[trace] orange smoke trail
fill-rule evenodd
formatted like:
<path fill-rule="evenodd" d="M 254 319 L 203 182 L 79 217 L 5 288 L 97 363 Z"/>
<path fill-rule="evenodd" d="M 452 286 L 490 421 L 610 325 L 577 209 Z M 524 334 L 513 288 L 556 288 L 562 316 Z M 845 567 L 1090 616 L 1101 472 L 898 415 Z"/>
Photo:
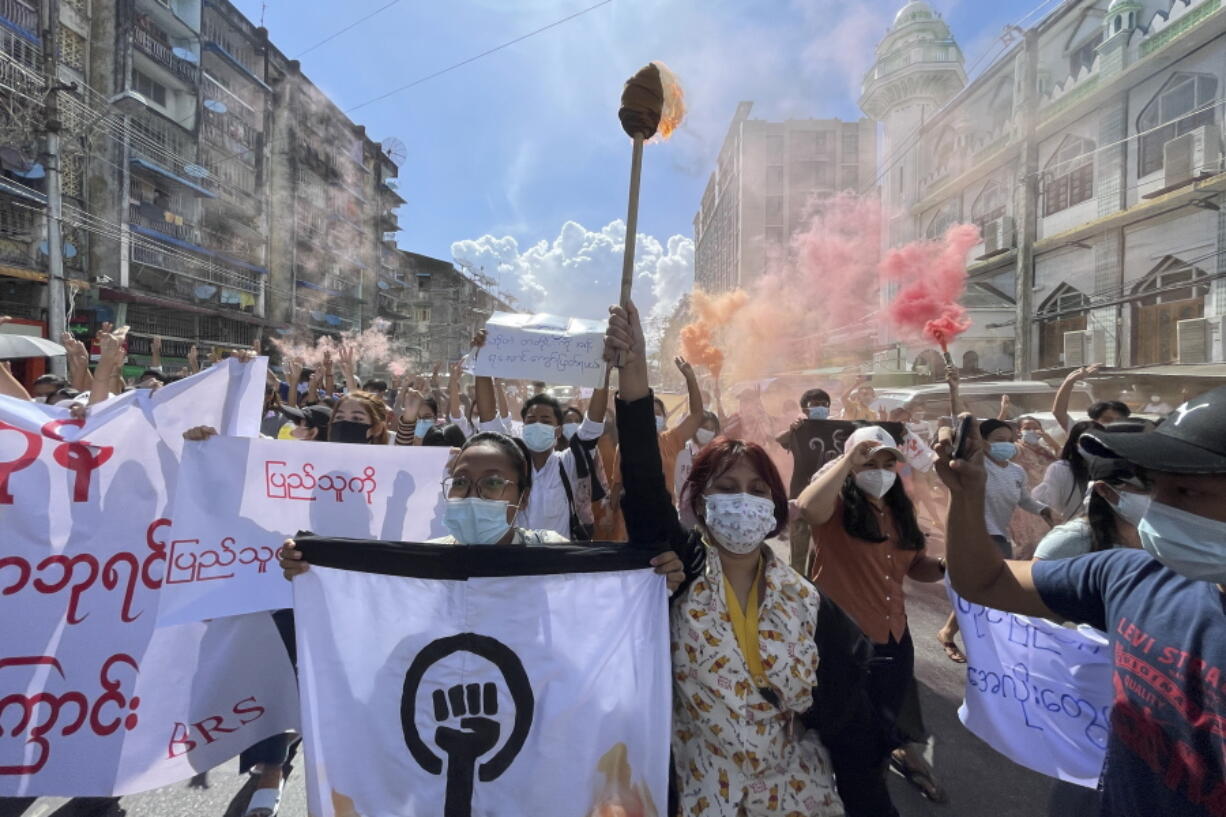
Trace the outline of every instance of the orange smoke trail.
<path fill-rule="evenodd" d="M 695 289 L 690 302 L 697 319 L 681 329 L 680 337 L 682 354 L 692 365 L 704 365 L 717 377 L 724 364 L 726 354 L 716 344 L 716 332 L 729 325 L 736 315 L 749 302 L 749 294 L 740 289 L 714 296 Z"/>

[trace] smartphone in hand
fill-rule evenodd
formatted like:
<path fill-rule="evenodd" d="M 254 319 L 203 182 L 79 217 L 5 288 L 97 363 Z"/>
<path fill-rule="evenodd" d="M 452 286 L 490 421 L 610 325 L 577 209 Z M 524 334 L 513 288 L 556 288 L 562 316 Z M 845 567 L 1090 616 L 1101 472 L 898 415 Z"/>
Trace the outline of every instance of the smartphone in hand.
<path fill-rule="evenodd" d="M 957 418 L 954 433 L 954 459 L 966 459 L 972 454 L 971 443 L 972 426 L 974 419 L 970 414 Z"/>

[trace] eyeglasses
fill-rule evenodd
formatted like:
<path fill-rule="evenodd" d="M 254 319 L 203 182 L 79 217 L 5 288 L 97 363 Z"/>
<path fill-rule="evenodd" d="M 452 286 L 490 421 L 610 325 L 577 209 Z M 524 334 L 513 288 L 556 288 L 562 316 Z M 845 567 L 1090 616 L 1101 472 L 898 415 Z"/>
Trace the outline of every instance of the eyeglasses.
<path fill-rule="evenodd" d="M 477 497 L 488 500 L 500 499 L 508 485 L 516 485 L 517 483 L 497 475 L 488 475 L 475 481 L 465 476 L 447 478 L 443 480 L 442 485 L 445 498 L 465 498 L 471 496 L 475 485 Z"/>

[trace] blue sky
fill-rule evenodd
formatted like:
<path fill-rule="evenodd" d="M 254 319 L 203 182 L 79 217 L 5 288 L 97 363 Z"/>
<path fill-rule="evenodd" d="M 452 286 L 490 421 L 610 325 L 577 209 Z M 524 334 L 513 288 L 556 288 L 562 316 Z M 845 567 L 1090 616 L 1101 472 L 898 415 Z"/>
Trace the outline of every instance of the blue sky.
<path fill-rule="evenodd" d="M 615 0 L 570 22 L 414 88 L 349 114 L 375 139 L 396 135 L 409 147 L 401 172 L 401 247 L 443 258 L 464 255 L 537 310 L 598 316 L 617 291 L 630 150 L 615 116 L 622 82 L 641 65 L 656 58 L 670 64 L 687 90 L 688 121 L 668 144 L 648 146 L 639 229 L 646 239 L 637 261 L 636 299 L 662 314 L 688 285 L 686 264 L 692 264 L 692 218 L 737 101 L 752 99 L 756 118 L 857 117 L 856 96 L 860 78 L 902 0 L 739 0 Z M 304 72 L 345 109 L 591 5 L 598 0 L 454 0 L 445 4 L 405 0 L 302 57 Z M 258 24 L 262 10 L 273 41 L 291 58 L 389 0 L 352 0 L 344 4 L 305 0 L 236 0 L 239 8 Z M 971 63 L 990 49 L 1002 26 L 1029 13 L 1040 0 L 935 0 Z"/>

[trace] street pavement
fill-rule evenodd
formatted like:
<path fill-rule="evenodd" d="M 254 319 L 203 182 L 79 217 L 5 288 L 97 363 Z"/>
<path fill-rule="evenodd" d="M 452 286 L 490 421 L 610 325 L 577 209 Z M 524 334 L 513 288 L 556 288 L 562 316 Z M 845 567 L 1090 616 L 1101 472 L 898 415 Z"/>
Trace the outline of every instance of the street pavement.
<path fill-rule="evenodd" d="M 891 790 L 902 817 L 1047 817 L 1047 800 L 1052 781 L 1013 764 L 970 733 L 959 723 L 956 712 L 962 696 L 965 666 L 949 662 L 934 636 L 950 611 L 942 585 L 908 585 L 908 610 L 910 626 L 916 645 L 916 669 L 925 721 L 932 736 L 927 755 L 951 800 L 946 805 L 931 804 L 897 774 L 891 774 Z M 187 782 L 122 799 L 121 804 L 128 817 L 242 817 L 243 801 L 232 803 L 246 780 L 237 775 L 237 760 L 208 774 L 208 789 L 189 788 Z M 42 798 L 25 811 L 25 817 L 102 817 L 95 808 L 77 808 L 63 798 Z M 307 812 L 302 773 L 295 771 L 287 785 L 280 814 L 286 817 L 305 817 Z M 0 799 L 0 817 L 17 817 L 22 814 L 19 803 Z M 943 550 L 939 535 L 931 539 L 931 551 L 938 556 Z"/>

